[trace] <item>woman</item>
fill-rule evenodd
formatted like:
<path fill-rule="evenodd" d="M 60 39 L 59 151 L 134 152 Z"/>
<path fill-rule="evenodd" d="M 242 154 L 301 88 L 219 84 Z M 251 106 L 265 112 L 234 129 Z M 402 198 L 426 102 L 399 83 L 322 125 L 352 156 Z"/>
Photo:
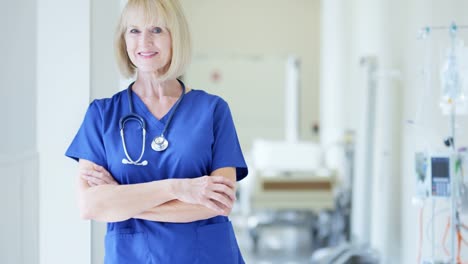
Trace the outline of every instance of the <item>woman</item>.
<path fill-rule="evenodd" d="M 189 89 L 178 79 L 186 68 L 191 55 L 190 39 L 186 20 L 179 2 L 175 0 L 129 0 L 121 15 L 116 37 L 117 58 L 121 71 L 125 77 L 136 77 L 126 90 L 117 93 L 111 98 L 95 100 L 89 106 L 85 119 L 65 155 L 79 161 L 79 202 L 82 218 L 108 222 L 105 243 L 105 263 L 244 263 L 228 216 L 235 200 L 235 182 L 245 177 L 248 171 L 244 160 L 228 105 L 223 99 L 200 90 Z"/>

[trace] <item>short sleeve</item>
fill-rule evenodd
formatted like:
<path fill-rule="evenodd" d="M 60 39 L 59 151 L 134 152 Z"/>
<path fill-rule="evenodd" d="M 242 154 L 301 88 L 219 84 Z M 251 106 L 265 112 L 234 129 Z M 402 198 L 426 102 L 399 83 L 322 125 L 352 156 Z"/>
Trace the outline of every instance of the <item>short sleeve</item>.
<path fill-rule="evenodd" d="M 107 167 L 106 160 L 102 129 L 102 116 L 97 101 L 93 101 L 89 106 L 82 124 L 67 150 L 65 154 L 66 156 L 76 160 L 83 159 L 89 160 L 101 166 Z"/>
<path fill-rule="evenodd" d="M 213 121 L 214 141 L 212 149 L 213 155 L 212 171 L 225 167 L 236 167 L 236 179 L 239 181 L 246 177 L 248 173 L 248 169 L 241 149 L 231 113 L 228 104 L 222 98 L 217 104 L 214 113 Z"/>

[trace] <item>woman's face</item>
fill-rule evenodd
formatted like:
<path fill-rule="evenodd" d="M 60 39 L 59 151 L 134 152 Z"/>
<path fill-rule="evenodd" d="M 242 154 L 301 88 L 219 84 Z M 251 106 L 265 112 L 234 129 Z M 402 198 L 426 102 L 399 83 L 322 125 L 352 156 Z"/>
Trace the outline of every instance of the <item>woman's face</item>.
<path fill-rule="evenodd" d="M 129 23 L 129 24 L 125 33 L 125 40 L 127 49 L 127 53 L 132 63 L 136 66 L 139 73 L 154 73 L 161 76 L 167 69 L 171 60 L 172 54 L 172 43 L 171 36 L 167 28 L 161 26 L 149 25 L 139 22 Z"/>

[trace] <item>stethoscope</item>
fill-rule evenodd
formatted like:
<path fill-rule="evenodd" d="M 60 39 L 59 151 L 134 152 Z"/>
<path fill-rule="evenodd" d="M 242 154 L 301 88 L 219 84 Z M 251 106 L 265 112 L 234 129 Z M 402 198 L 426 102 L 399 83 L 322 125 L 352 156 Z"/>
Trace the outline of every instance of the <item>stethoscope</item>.
<path fill-rule="evenodd" d="M 144 119 L 139 115 L 135 113 L 133 109 L 132 92 L 131 88 L 133 83 L 127 88 L 127 95 L 130 112 L 131 113 L 119 119 L 119 124 L 120 132 L 122 143 L 126 158 L 122 158 L 122 164 L 131 165 L 146 166 L 149 162 L 146 160 L 140 161 L 143 157 L 145 151 L 146 131 L 146 123 Z M 124 135 L 124 131 L 125 125 L 128 121 L 137 121 L 142 129 L 142 146 L 140 155 L 137 160 L 133 160 L 128 153 L 127 149 Z M 169 145 L 168 141 L 164 136 L 168 128 L 173 116 L 176 111 L 179 104 L 185 94 L 185 86 L 182 81 L 178 80 L 182 87 L 182 94 L 176 102 L 168 119 L 161 134 L 153 139 L 151 146 L 154 151 L 161 152 L 167 149 Z"/>

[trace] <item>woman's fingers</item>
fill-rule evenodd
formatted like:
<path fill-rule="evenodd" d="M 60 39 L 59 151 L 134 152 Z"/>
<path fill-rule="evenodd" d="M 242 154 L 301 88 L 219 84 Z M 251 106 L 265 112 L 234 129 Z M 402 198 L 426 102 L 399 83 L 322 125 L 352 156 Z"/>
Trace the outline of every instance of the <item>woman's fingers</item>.
<path fill-rule="evenodd" d="M 99 178 L 91 176 L 85 175 L 81 175 L 81 177 L 85 180 L 89 182 L 91 182 L 95 185 L 101 185 L 106 184 L 108 183 L 103 180 Z"/>
<path fill-rule="evenodd" d="M 228 208 L 226 207 L 220 203 L 216 201 L 213 201 L 213 203 L 215 203 L 217 207 L 218 207 L 222 209 L 222 212 L 220 211 L 221 214 L 225 216 L 228 216 L 230 213 L 232 209 L 233 208 Z"/>
<path fill-rule="evenodd" d="M 215 200 L 207 199 L 202 205 L 218 213 L 218 214 L 228 216 L 231 211 L 232 208 L 229 208 L 225 206 L 221 203 Z"/>
<path fill-rule="evenodd" d="M 234 182 L 223 176 L 207 176 L 215 183 L 220 183 L 228 186 L 232 188 L 235 188 L 235 182 Z"/>
<path fill-rule="evenodd" d="M 88 185 L 91 187 L 97 186 L 97 184 L 95 184 L 95 183 L 91 181 L 87 181 Z"/>
<path fill-rule="evenodd" d="M 222 184 L 216 184 L 213 186 L 213 190 L 219 193 L 225 194 L 228 197 L 233 201 L 237 200 L 236 199 L 235 191 L 231 188 L 226 185 Z"/>
<path fill-rule="evenodd" d="M 106 173 L 105 176 L 105 180 L 108 184 L 112 184 L 116 185 L 118 184 L 112 176 L 108 173 Z"/>
<path fill-rule="evenodd" d="M 90 180 L 99 185 L 104 184 L 113 184 L 117 185 L 118 184 L 115 180 L 105 169 L 100 166 L 96 167 L 94 168 L 96 168 L 100 170 L 101 171 L 93 170 L 83 170 L 81 171 L 81 175 L 85 177 L 85 180 Z"/>
<path fill-rule="evenodd" d="M 210 199 L 217 201 L 222 204 L 228 208 L 232 208 L 233 204 L 233 201 L 229 199 L 225 196 L 219 193 L 215 192 L 214 192 L 210 194 Z"/>
<path fill-rule="evenodd" d="M 102 166 L 95 164 L 94 165 L 94 170 L 99 171 L 97 172 L 101 172 L 106 171 Z"/>
<path fill-rule="evenodd" d="M 94 170 L 100 173 L 105 181 L 109 184 L 117 184 L 117 183 L 110 173 L 103 167 L 99 165 L 95 164 L 94 165 Z"/>
<path fill-rule="evenodd" d="M 83 170 L 81 173 L 81 174 L 85 179 L 90 180 L 91 180 L 96 183 L 100 183 L 105 184 L 108 182 L 106 181 L 105 180 L 105 176 L 98 172 L 93 170 Z"/>
<path fill-rule="evenodd" d="M 235 182 L 232 181 L 222 176 L 204 176 L 199 178 L 187 179 L 177 179 L 174 186 L 174 193 L 178 200 L 192 204 L 200 204 L 222 215 L 228 215 L 230 212 L 236 199 L 235 194 Z"/>
<path fill-rule="evenodd" d="M 212 210 L 221 214 L 222 212 L 223 214 L 223 209 L 222 207 L 217 205 L 216 203 L 209 199 L 208 199 L 204 201 L 202 205 Z"/>

